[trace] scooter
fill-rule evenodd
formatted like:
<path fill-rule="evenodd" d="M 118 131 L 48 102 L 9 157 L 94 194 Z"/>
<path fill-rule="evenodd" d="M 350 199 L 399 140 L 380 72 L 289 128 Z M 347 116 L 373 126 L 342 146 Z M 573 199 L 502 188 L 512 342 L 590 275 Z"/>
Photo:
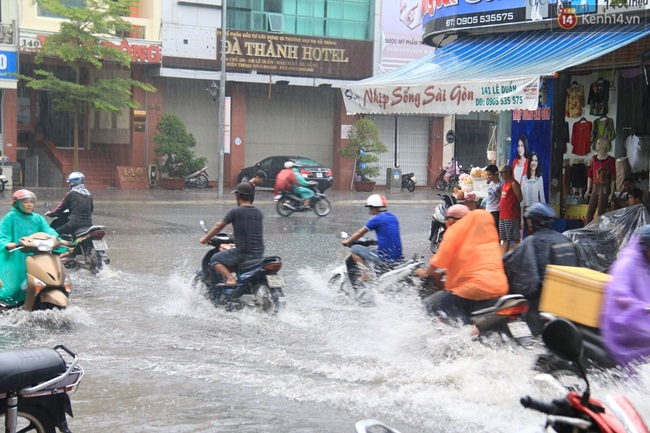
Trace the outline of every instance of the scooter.
<path fill-rule="evenodd" d="M 205 188 L 208 184 L 208 180 L 207 167 L 203 167 L 203 168 L 199 170 L 184 177 L 185 181 L 185 186 L 188 187 L 194 186 L 199 189 Z"/>
<path fill-rule="evenodd" d="M 576 433 L 580 432 L 595 433 L 620 433 L 631 432 L 648 433 L 648 428 L 634 406 L 624 396 L 611 396 L 601 401 L 591 398 L 590 385 L 584 368 L 580 361 L 583 349 L 583 343 L 580 333 L 572 323 L 563 319 L 559 319 L 550 323 L 544 328 L 542 336 L 544 343 L 551 352 L 568 362 L 575 364 L 586 384 L 586 390 L 581 393 L 570 390 L 564 399 L 555 399 L 550 402 L 541 401 L 528 396 L 521 398 L 520 402 L 524 407 L 541 412 L 547 415 L 545 424 L 541 431 L 561 433 Z M 398 433 L 400 432 L 379 421 L 370 419 L 360 421 L 355 424 L 356 433 L 368 433 L 381 431 L 383 433 Z"/>
<path fill-rule="evenodd" d="M 3 170 L 0 166 L 0 192 L 4 191 L 8 182 L 8 181 L 7 177 L 3 174 Z"/>
<path fill-rule="evenodd" d="M 394 266 L 376 269 L 369 269 L 372 275 L 371 281 L 363 282 L 359 281 L 359 277 L 362 271 L 350 254 L 345 260 L 345 264 L 335 269 L 328 283 L 329 287 L 348 296 L 353 300 L 360 303 L 371 303 L 367 289 L 372 288 L 378 292 L 383 293 L 389 291 L 400 284 L 407 284 L 413 286 L 420 284 L 420 279 L 413 276 L 414 270 L 423 264 L 422 260 L 415 258 L 396 263 Z M 354 244 L 366 246 L 371 246 L 377 244 L 376 240 L 362 237 L 354 242 Z M 339 238 L 344 239 L 348 238 L 349 234 L 345 232 L 340 232 Z"/>
<path fill-rule="evenodd" d="M 303 212 L 313 210 L 320 217 L 328 215 L 331 211 L 331 204 L 324 193 L 321 193 L 317 186 L 313 184 L 312 188 L 316 194 L 310 199 L 309 207 L 303 207 L 304 200 L 299 197 L 291 191 L 284 190 L 280 191 L 278 195 L 274 197 L 276 204 L 276 210 L 280 216 L 289 217 L 293 212 Z"/>
<path fill-rule="evenodd" d="M 447 209 L 458 202 L 453 195 L 443 194 L 437 194 L 444 201 L 437 205 L 432 216 L 432 220 L 430 226 L 429 238 L 430 244 L 430 249 L 432 253 L 436 253 L 442 240 L 446 227 L 445 218 Z"/>
<path fill-rule="evenodd" d="M 234 239 L 229 234 L 220 233 L 210 239 L 208 243 L 213 248 L 206 253 L 202 260 L 201 269 L 197 271 L 192 284 L 196 287 L 204 285 L 207 296 L 216 306 L 224 307 L 228 311 L 238 310 L 248 307 L 260 312 L 277 313 L 280 307 L 280 298 L 284 296 L 283 292 L 284 280 L 278 273 L 282 266 L 281 258 L 277 256 L 270 256 L 242 262 L 234 272 L 237 278 L 237 284 L 233 286 L 225 286 L 223 278 L 210 264 L 210 260 L 214 254 L 222 250 L 234 247 Z M 208 229 L 204 221 L 200 221 L 200 228 L 207 233 Z"/>
<path fill-rule="evenodd" d="M 0 352 L 0 405 L 4 413 L 5 433 L 27 432 L 46 433 L 54 433 L 56 427 L 63 433 L 70 433 L 67 423 L 66 414 L 73 416 L 71 403 L 69 395 L 76 391 L 85 372 L 78 362 L 78 355 L 63 345 L 58 345 L 51 349 L 19 349 Z M 72 359 L 67 363 L 62 353 Z"/>
<path fill-rule="evenodd" d="M 68 306 L 71 287 L 70 280 L 60 259 L 61 252 L 57 251 L 61 246 L 57 237 L 42 232 L 38 232 L 20 239 L 16 248 L 10 250 L 11 254 L 20 251 L 28 255 L 26 259 L 27 280 L 26 297 L 23 306 L 24 310 L 29 311 L 55 309 L 63 309 Z M 0 302 L 0 309 L 4 310 L 14 307 L 7 304 Z"/>
<path fill-rule="evenodd" d="M 545 429 L 561 433 L 582 431 L 589 432 L 609 432 L 613 433 L 634 432 L 648 432 L 648 428 L 632 404 L 624 396 L 610 396 L 602 401 L 591 398 L 590 386 L 582 360 L 584 345 L 580 332 L 573 323 L 564 319 L 555 319 L 546 325 L 542 333 L 542 338 L 547 348 L 556 356 L 575 365 L 581 377 L 585 381 L 586 387 L 583 393 L 571 390 L 564 399 L 556 399 L 550 402 L 540 401 L 528 396 L 522 398 L 520 402 L 524 407 L 541 412 L 547 415 Z"/>
<path fill-rule="evenodd" d="M 402 175 L 402 188 L 407 190 L 412 193 L 415 189 L 416 184 L 416 180 L 414 174 L 415 173 L 409 173 Z"/>
<path fill-rule="evenodd" d="M 75 231 L 74 236 L 66 235 L 61 236 L 72 243 L 67 253 L 61 254 L 61 259 L 65 267 L 70 270 L 85 269 L 89 271 L 93 274 L 97 274 L 104 266 L 110 264 L 110 260 L 107 255 L 108 246 L 104 238 L 107 232 L 104 226 L 95 225 Z M 53 219 L 49 226 L 55 229 L 65 224 L 68 220 L 69 213 L 66 211 L 60 216 Z M 48 202 L 45 202 L 45 206 L 49 208 Z"/>

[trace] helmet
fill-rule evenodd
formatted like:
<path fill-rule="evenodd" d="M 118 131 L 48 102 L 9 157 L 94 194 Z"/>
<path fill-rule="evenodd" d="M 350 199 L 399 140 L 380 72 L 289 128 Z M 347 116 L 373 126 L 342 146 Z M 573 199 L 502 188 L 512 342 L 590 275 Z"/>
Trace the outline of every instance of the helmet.
<path fill-rule="evenodd" d="M 461 204 L 454 204 L 448 208 L 445 214 L 445 219 L 448 218 L 460 219 L 464 217 L 470 210 L 468 206 Z"/>
<path fill-rule="evenodd" d="M 83 173 L 79 172 L 73 172 L 68 176 L 67 181 L 70 185 L 70 186 L 74 186 L 85 183 L 85 177 Z"/>
<path fill-rule="evenodd" d="M 387 202 L 384 196 L 379 194 L 373 194 L 368 197 L 365 207 L 381 208 L 385 208 L 387 206 Z"/>
<path fill-rule="evenodd" d="M 638 232 L 639 234 L 639 239 L 641 244 L 646 248 L 650 248 L 650 224 L 646 224 L 640 228 Z"/>
<path fill-rule="evenodd" d="M 524 217 L 532 220 L 533 226 L 534 229 L 538 227 L 548 227 L 552 226 L 553 220 L 558 217 L 552 207 L 547 204 L 543 203 L 535 203 L 526 210 Z"/>
<path fill-rule="evenodd" d="M 254 193 L 254 190 L 252 186 L 249 182 L 242 182 L 241 184 L 240 182 L 232 192 L 238 195 L 251 195 L 251 197 Z"/>
<path fill-rule="evenodd" d="M 285 169 L 289 168 L 293 168 L 294 166 L 294 162 L 292 161 L 288 161 L 284 163 L 284 167 Z"/>
<path fill-rule="evenodd" d="M 36 201 L 36 197 L 34 193 L 28 190 L 24 189 L 22 189 L 15 191 L 12 195 L 12 205 L 16 205 L 19 202 L 23 200 L 30 199 L 35 202 Z"/>

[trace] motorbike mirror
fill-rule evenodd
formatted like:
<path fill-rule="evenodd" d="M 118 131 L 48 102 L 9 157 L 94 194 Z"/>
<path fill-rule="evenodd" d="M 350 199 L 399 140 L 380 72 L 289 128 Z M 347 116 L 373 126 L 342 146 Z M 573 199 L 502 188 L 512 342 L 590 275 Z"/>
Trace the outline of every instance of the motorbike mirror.
<path fill-rule="evenodd" d="M 207 226 L 204 220 L 200 220 L 199 224 L 201 229 L 206 233 L 208 232 Z"/>
<path fill-rule="evenodd" d="M 546 325 L 543 330 L 542 337 L 544 343 L 551 352 L 563 359 L 578 364 L 582 356 L 583 350 L 583 340 L 577 328 L 570 322 L 564 319 L 555 319 Z"/>
<path fill-rule="evenodd" d="M 341 231 L 338 236 L 338 237 L 342 239 L 346 239 L 350 236 L 349 235 L 347 232 L 343 231 Z"/>

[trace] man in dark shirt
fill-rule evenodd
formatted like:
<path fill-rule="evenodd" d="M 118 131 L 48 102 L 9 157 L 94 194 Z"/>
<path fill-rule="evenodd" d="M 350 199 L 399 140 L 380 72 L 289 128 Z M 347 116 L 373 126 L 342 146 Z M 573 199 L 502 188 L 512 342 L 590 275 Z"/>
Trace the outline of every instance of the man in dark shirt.
<path fill-rule="evenodd" d="M 58 206 L 53 210 L 45 213 L 46 216 L 59 218 L 64 217 L 65 222 L 61 225 L 55 228 L 59 234 L 63 234 L 74 235 L 75 231 L 92 226 L 92 213 L 94 209 L 92 196 L 85 186 L 85 176 L 80 172 L 73 172 L 66 178 L 70 186 L 70 190 Z"/>
<path fill-rule="evenodd" d="M 211 238 L 219 233 L 227 224 L 232 224 L 234 231 L 235 248 L 227 249 L 214 254 L 209 262 L 225 281 L 224 285 L 231 286 L 236 285 L 236 280 L 232 274 L 239 264 L 245 261 L 263 257 L 264 252 L 263 231 L 263 214 L 259 209 L 252 205 L 254 194 L 254 190 L 250 183 L 244 182 L 237 185 L 233 192 L 236 196 L 238 207 L 230 210 L 223 219 L 216 223 L 200 241 L 203 245 L 208 243 Z"/>

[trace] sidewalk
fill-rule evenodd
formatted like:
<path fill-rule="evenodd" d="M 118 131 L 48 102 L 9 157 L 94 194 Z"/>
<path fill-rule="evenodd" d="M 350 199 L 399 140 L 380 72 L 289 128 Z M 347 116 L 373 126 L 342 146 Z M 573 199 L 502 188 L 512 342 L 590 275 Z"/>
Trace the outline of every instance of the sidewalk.
<path fill-rule="evenodd" d="M 158 188 L 134 190 L 110 189 L 91 190 L 95 204 L 105 204 L 118 203 L 123 204 L 143 202 L 153 202 L 161 204 L 192 203 L 234 204 L 234 197 L 231 192 L 232 188 L 224 188 L 224 198 L 217 199 L 217 188 L 174 190 L 166 190 Z M 406 190 L 398 190 L 388 191 L 382 186 L 378 186 L 373 193 L 384 195 L 389 203 L 402 204 L 414 203 L 421 204 L 429 204 L 439 200 L 438 191 L 427 187 L 417 188 L 412 194 Z M 350 191 L 339 191 L 327 190 L 325 193 L 330 201 L 337 204 L 362 204 L 371 193 Z M 65 188 L 28 188 L 36 194 L 38 203 L 48 201 L 53 205 L 57 205 L 69 189 Z M 257 189 L 255 203 L 273 203 L 273 191 Z M 0 198 L 0 204 L 10 204 L 12 191 L 6 190 Z"/>

